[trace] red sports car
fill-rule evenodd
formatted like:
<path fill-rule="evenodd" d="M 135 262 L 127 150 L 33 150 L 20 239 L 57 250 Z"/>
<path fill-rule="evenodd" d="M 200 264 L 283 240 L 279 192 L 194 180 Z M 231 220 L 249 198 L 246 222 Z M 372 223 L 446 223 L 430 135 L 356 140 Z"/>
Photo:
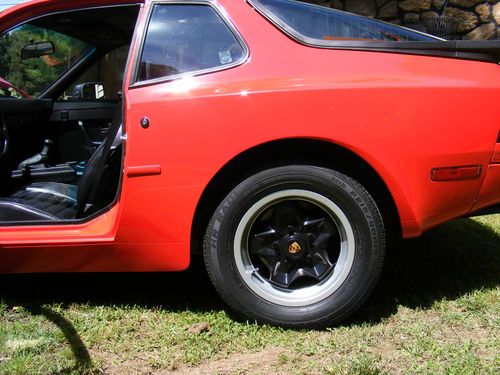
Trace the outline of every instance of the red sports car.
<path fill-rule="evenodd" d="M 290 327 L 323 327 L 344 319 L 363 303 L 376 283 L 383 264 L 387 235 L 411 238 L 445 221 L 483 211 L 496 212 L 500 203 L 500 41 L 446 41 L 408 29 L 332 9 L 288 0 L 198 0 L 194 1 L 128 0 L 35 0 L 0 13 L 0 74 L 16 77 L 31 98 L 0 98 L 0 273 L 131 271 L 179 271 L 187 268 L 193 255 L 203 253 L 209 275 L 218 292 L 230 307 L 251 320 Z"/>

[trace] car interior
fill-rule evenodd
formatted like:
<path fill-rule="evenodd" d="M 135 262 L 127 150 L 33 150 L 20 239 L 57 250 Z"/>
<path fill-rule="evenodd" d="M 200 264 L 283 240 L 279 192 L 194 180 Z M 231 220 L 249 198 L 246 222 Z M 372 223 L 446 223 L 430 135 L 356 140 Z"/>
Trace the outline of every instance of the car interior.
<path fill-rule="evenodd" d="M 71 49 L 63 45 L 59 46 L 58 41 L 31 39 L 28 45 L 20 45 L 21 50 L 17 56 L 27 57 L 32 61 L 43 58 L 47 67 L 64 64 L 64 71 L 37 93 L 28 92 L 32 97 L 0 97 L 0 225 L 46 224 L 88 219 L 112 204 L 118 195 L 122 167 L 121 122 L 122 117 L 121 94 L 125 65 L 139 10 L 138 4 L 93 8 L 51 14 L 29 21 L 22 30 L 41 29 L 63 35 L 86 46 L 81 56 L 74 58 Z M 70 51 L 66 54 L 69 58 L 57 60 L 52 53 L 63 49 Z M 13 44 L 18 36 L 9 31 L 2 36 Z M 0 70 L 0 75 L 10 70 L 8 66 Z"/>

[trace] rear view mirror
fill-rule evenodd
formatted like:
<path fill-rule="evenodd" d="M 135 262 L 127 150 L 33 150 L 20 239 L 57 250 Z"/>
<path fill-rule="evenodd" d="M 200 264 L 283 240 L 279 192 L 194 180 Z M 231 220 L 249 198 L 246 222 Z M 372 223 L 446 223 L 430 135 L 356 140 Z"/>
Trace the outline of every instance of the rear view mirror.
<path fill-rule="evenodd" d="M 39 57 L 52 54 L 55 52 L 55 47 L 52 41 L 43 41 L 42 42 L 32 43 L 24 46 L 21 51 L 21 57 L 23 60 L 33 58 Z"/>
<path fill-rule="evenodd" d="M 94 100 L 104 99 L 105 96 L 104 91 L 104 87 L 102 83 L 98 82 L 92 83 L 85 83 L 79 84 L 74 87 L 72 95 L 73 99 Z"/>

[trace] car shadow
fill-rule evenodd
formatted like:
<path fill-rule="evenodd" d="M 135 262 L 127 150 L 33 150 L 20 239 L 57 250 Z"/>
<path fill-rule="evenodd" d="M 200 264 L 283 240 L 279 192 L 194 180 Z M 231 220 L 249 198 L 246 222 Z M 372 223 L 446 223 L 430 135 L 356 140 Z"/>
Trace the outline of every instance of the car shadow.
<path fill-rule="evenodd" d="M 443 299 L 452 300 L 474 291 L 491 289 L 500 285 L 500 236 L 488 227 L 471 219 L 460 219 L 435 228 L 416 239 L 401 241 L 388 251 L 381 277 L 374 291 L 366 303 L 351 319 L 350 324 L 375 323 L 396 313 L 399 305 L 411 308 L 429 309 L 435 302 Z"/>
<path fill-rule="evenodd" d="M 476 290 L 494 288 L 500 283 L 500 236 L 488 227 L 470 219 L 462 219 L 444 225 L 428 232 L 418 239 L 402 241 L 389 250 L 381 278 L 372 295 L 365 304 L 347 324 L 375 323 L 395 313 L 399 305 L 415 308 L 429 308 L 434 302 L 444 298 L 453 299 Z M 189 311 L 202 312 L 228 310 L 213 289 L 200 260 L 195 258 L 190 269 L 184 272 L 172 273 L 126 273 L 78 274 L 0 275 L 0 299 L 9 306 L 23 305 L 35 309 L 47 304 L 56 303 L 63 306 L 75 303 L 86 303 L 92 305 L 109 305 L 120 306 L 131 305 L 160 308 L 169 311 Z"/>
<path fill-rule="evenodd" d="M 201 262 L 195 260 L 189 270 L 182 272 L 160 273 L 91 273 L 57 274 L 5 275 L 0 275 L 0 300 L 9 305 L 32 306 L 56 303 L 63 306 L 75 303 L 85 303 L 91 305 L 109 305 L 118 306 L 133 305 L 175 311 L 183 311 L 187 309 L 199 312 L 225 309 L 223 304 L 212 287 Z"/>

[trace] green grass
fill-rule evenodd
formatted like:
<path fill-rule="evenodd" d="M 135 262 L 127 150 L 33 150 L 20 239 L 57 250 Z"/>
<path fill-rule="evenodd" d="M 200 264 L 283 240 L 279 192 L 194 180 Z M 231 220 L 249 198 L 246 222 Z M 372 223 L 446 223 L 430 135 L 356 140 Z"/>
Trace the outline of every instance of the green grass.
<path fill-rule="evenodd" d="M 433 230 L 418 239 L 401 242 L 390 251 L 382 277 L 372 296 L 360 311 L 343 325 L 320 331 L 295 331 L 259 325 L 241 320 L 226 309 L 212 289 L 200 265 L 195 265 L 191 271 L 175 274 L 120 274 L 0 276 L 0 374 L 116 374 L 179 373 L 238 374 L 259 373 L 312 374 L 498 374 L 500 370 L 500 215 L 455 221 Z M 198 330 L 189 329 L 201 323 L 209 323 Z"/>

